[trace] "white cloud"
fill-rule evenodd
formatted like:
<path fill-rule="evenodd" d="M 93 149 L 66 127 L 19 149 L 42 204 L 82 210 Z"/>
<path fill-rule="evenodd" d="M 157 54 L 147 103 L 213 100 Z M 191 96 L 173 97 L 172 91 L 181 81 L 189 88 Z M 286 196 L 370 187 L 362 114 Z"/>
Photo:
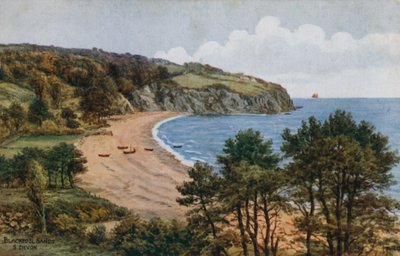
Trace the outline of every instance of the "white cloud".
<path fill-rule="evenodd" d="M 160 58 L 169 60 L 176 63 L 183 64 L 183 63 L 195 61 L 191 56 L 189 56 L 185 49 L 182 47 L 171 48 L 168 52 L 163 51 L 159 51 L 155 53 L 154 57 L 156 58 Z"/>
<path fill-rule="evenodd" d="M 287 88 L 292 97 L 308 97 L 314 91 L 318 91 L 323 97 L 400 97 L 400 34 L 370 34 L 358 39 L 346 32 L 339 32 L 328 38 L 321 27 L 311 24 L 305 24 L 292 31 L 281 26 L 280 19 L 268 16 L 261 19 L 255 27 L 254 33 L 241 30 L 232 31 L 225 44 L 213 41 L 204 43 L 190 56 L 183 47 L 173 48 L 167 51 L 156 52 L 155 57 L 167 59 L 180 64 L 185 62 L 196 61 L 216 66 L 232 72 L 242 72 L 261 77 L 267 80 L 280 83 Z"/>

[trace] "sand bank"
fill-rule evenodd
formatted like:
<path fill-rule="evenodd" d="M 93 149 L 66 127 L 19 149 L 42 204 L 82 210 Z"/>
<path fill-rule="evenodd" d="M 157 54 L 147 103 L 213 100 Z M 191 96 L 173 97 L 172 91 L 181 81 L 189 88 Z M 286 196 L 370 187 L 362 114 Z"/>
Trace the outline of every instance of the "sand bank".
<path fill-rule="evenodd" d="M 176 199 L 179 195 L 175 187 L 187 179 L 187 172 L 188 166 L 183 165 L 170 153 L 159 145 L 152 136 L 152 128 L 159 122 L 165 119 L 180 115 L 180 113 L 170 112 L 146 112 L 120 116 L 108 121 L 110 125 L 106 131 L 112 131 L 113 136 L 105 135 L 96 135 L 83 138 L 79 143 L 79 147 L 83 152 L 88 161 L 88 172 L 79 176 L 79 186 L 88 191 L 122 206 L 126 207 L 143 216 L 148 217 L 157 216 L 165 218 L 176 218 L 183 217 L 186 209 L 176 204 Z M 136 149 L 136 153 L 127 155 L 117 148 L 119 146 L 131 146 Z M 99 157 L 98 154 L 110 154 L 110 157 Z M 153 151 L 147 151 L 143 148 L 153 148 Z"/>

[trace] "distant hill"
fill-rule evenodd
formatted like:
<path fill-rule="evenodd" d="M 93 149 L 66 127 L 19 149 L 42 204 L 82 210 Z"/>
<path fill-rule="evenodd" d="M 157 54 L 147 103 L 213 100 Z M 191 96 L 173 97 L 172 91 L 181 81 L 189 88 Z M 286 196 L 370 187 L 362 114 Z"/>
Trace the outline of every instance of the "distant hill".
<path fill-rule="evenodd" d="M 0 104 L 4 106 L 15 100 L 27 101 L 33 94 L 28 91 L 34 91 L 32 81 L 40 77 L 45 86 L 44 91 L 45 98 L 51 101 L 51 88 L 56 84 L 60 85 L 62 98 L 62 106 L 68 106 L 80 112 L 79 103 L 81 92 L 92 86 L 96 86 L 96 78 L 107 78 L 108 83 L 106 91 L 112 95 L 112 113 L 120 113 L 137 110 L 145 111 L 158 110 L 168 110 L 201 113 L 274 113 L 291 110 L 293 106 L 291 101 L 284 88 L 279 85 L 246 75 L 229 73 L 217 68 L 197 63 L 191 63 L 180 65 L 162 59 L 150 59 L 139 55 L 110 53 L 96 48 L 90 49 L 68 49 L 51 46 L 42 46 L 28 44 L 0 45 L 0 80 L 3 99 L 0 99 Z M 12 97 L 3 96 L 10 93 Z"/>

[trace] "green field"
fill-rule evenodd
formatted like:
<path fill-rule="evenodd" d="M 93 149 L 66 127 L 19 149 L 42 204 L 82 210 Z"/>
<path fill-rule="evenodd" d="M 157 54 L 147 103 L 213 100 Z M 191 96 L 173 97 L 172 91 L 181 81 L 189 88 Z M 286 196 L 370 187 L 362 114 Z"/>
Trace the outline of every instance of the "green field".
<path fill-rule="evenodd" d="M 208 86 L 220 84 L 225 86 L 232 91 L 246 95 L 256 95 L 264 91 L 273 88 L 268 84 L 260 83 L 248 77 L 244 77 L 242 78 L 239 76 L 219 74 L 213 74 L 206 76 L 190 73 L 185 73 L 187 74 L 180 75 L 173 78 L 173 80 L 183 87 L 190 88 L 198 89 L 203 88 Z"/>
<path fill-rule="evenodd" d="M 6 144 L 2 144 L 0 147 L 0 155 L 3 155 L 7 157 L 11 157 L 20 151 L 23 147 L 37 147 L 43 149 L 52 147 L 62 142 L 74 144 L 80 137 L 80 135 L 44 135 L 42 136 L 25 136 Z"/>

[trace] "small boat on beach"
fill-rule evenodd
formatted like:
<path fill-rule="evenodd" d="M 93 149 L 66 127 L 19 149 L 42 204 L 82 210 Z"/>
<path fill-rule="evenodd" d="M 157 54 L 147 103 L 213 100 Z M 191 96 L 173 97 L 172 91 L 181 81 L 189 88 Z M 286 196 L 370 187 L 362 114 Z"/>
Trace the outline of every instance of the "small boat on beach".
<path fill-rule="evenodd" d="M 98 154 L 99 157 L 108 157 L 111 155 L 109 154 Z"/>
<path fill-rule="evenodd" d="M 313 93 L 312 96 L 312 98 L 317 99 L 315 98 L 319 98 L 319 97 L 318 93 Z"/>
<path fill-rule="evenodd" d="M 151 148 L 144 148 L 145 151 L 153 151 L 155 149 Z"/>
<path fill-rule="evenodd" d="M 117 148 L 121 150 L 126 149 L 128 149 L 128 146 L 117 146 Z"/>
<path fill-rule="evenodd" d="M 123 153 L 126 154 L 132 154 L 136 152 L 135 148 L 132 148 L 131 145 L 129 150 L 124 150 Z"/>

